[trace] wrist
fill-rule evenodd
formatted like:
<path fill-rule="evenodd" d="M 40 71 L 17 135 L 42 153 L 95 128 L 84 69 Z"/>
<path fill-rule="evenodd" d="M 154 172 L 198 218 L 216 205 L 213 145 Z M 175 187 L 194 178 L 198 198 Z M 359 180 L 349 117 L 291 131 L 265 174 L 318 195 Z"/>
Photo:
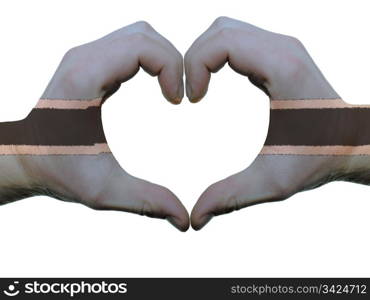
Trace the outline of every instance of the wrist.
<path fill-rule="evenodd" d="M 0 177 L 0 205 L 17 200 L 21 199 L 28 196 L 32 194 L 34 184 L 33 180 L 30 175 L 27 171 L 24 166 L 24 162 L 27 158 L 21 155 L 14 154 L 10 155 L 0 155 L 0 170 L 1 168 Z"/>
<path fill-rule="evenodd" d="M 334 136 L 339 134 L 340 138 L 338 145 L 335 145 L 336 149 L 332 159 L 332 170 L 334 179 L 360 183 L 365 184 L 370 184 L 370 134 L 368 134 L 368 128 L 370 128 L 370 105 L 351 105 L 342 100 L 341 101 L 336 110 L 338 115 L 335 124 L 331 130 L 333 133 L 330 135 Z"/>
<path fill-rule="evenodd" d="M 367 128 L 370 128 L 370 106 L 350 105 L 340 99 L 308 99 L 304 100 L 271 100 L 270 124 L 268 134 L 262 154 L 275 154 L 321 156 L 326 158 L 322 169 L 330 180 L 340 179 L 353 181 L 370 182 L 366 177 L 370 166 L 370 136 L 367 132 Z"/>
<path fill-rule="evenodd" d="M 0 123 L 0 200 L 0 204 L 20 199 L 25 197 L 32 193 L 32 188 L 35 184 L 30 172 L 28 172 L 26 167 L 27 155 L 23 155 L 29 141 L 34 139 L 33 128 L 26 125 L 28 119 L 27 118 L 17 121 Z"/>

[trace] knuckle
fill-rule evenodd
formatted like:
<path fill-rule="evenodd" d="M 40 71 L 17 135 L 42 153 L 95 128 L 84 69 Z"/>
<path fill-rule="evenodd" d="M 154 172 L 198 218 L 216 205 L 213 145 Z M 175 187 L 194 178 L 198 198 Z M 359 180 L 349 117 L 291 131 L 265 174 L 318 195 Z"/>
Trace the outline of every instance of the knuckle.
<path fill-rule="evenodd" d="M 227 17 L 220 17 L 216 19 L 213 26 L 215 31 L 217 35 L 223 38 L 226 38 L 231 36 L 235 31 L 237 27 L 235 25 L 232 19 L 231 19 Z"/>
<path fill-rule="evenodd" d="M 171 62 L 176 69 L 177 70 L 183 70 L 183 65 L 184 63 L 182 55 L 180 53 L 176 53 L 173 55 L 173 59 L 169 61 Z"/>
<path fill-rule="evenodd" d="M 154 30 L 148 22 L 144 21 L 139 21 L 129 26 L 132 28 L 126 32 L 125 37 L 128 41 L 130 43 L 140 43 L 148 39 Z"/>
<path fill-rule="evenodd" d="M 221 201 L 220 200 L 214 212 L 214 215 L 217 215 L 230 213 L 241 208 L 240 207 L 239 201 L 236 196 L 232 195 L 228 195 L 230 196 L 224 196 Z"/>
<path fill-rule="evenodd" d="M 140 208 L 138 212 L 139 215 L 150 217 L 154 217 L 159 216 L 157 217 L 162 217 L 163 214 L 159 212 L 155 213 L 153 208 L 150 202 L 148 201 L 143 201 L 140 206 Z"/>
<path fill-rule="evenodd" d="M 82 69 L 85 69 L 89 66 L 83 62 L 91 58 L 92 54 L 91 50 L 88 46 L 84 45 L 80 45 L 72 48 L 67 51 L 64 55 L 62 59 L 62 65 L 64 69 L 69 70 L 70 76 L 74 76 L 75 75 L 80 76 L 80 71 L 82 71 Z"/>
<path fill-rule="evenodd" d="M 175 54 L 177 62 L 182 65 L 183 63 L 183 55 L 177 50 L 176 49 L 176 54 Z"/>
<path fill-rule="evenodd" d="M 240 210 L 242 207 L 240 201 L 240 199 L 236 196 L 235 195 L 228 198 L 226 207 L 227 207 L 229 211 Z"/>
<path fill-rule="evenodd" d="M 97 193 L 96 191 L 85 191 L 85 192 L 80 195 L 79 195 L 82 200 L 81 202 L 85 203 L 87 206 L 93 209 L 98 210 L 103 210 L 107 208 L 106 202 L 104 198 L 101 193 Z"/>
<path fill-rule="evenodd" d="M 275 191 L 275 199 L 273 200 L 283 200 L 288 198 L 294 194 L 295 193 L 295 189 L 293 185 L 285 183 L 278 185 L 278 186 Z"/>
<path fill-rule="evenodd" d="M 146 21 L 142 21 L 144 20 L 140 21 L 139 21 L 133 24 L 136 28 L 136 29 L 141 31 L 144 32 L 149 32 L 153 30 L 152 26 Z"/>
<path fill-rule="evenodd" d="M 284 37 L 286 41 L 287 45 L 289 45 L 291 47 L 303 48 L 303 45 L 301 41 L 297 38 L 293 36 L 289 36 L 289 35 Z"/>
<path fill-rule="evenodd" d="M 183 57 L 181 53 L 174 47 L 171 47 L 171 51 L 167 58 L 169 61 L 170 62 L 174 64 L 179 66 L 183 64 Z"/>
<path fill-rule="evenodd" d="M 184 56 L 184 61 L 185 65 L 189 64 L 191 60 L 191 49 L 187 50 Z"/>
<path fill-rule="evenodd" d="M 229 25 L 232 20 L 231 18 L 224 16 L 220 16 L 216 18 L 212 25 L 216 27 L 223 27 Z"/>
<path fill-rule="evenodd" d="M 75 59 L 80 55 L 81 51 L 81 46 L 75 46 L 77 47 L 73 47 L 68 50 L 64 55 L 63 60 L 68 60 Z"/>

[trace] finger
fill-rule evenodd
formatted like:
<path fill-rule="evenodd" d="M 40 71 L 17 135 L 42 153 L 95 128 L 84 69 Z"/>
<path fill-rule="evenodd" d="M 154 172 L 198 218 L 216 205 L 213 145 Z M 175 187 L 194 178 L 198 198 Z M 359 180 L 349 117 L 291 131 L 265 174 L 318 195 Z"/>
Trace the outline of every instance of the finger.
<path fill-rule="evenodd" d="M 134 213 L 156 218 L 166 219 L 180 231 L 186 231 L 189 226 L 189 216 L 187 211 L 180 201 L 171 191 L 166 188 L 132 176 L 121 170 L 117 170 L 112 173 L 103 191 L 98 195 L 93 203 L 93 208 L 105 210 L 117 210 Z"/>
<path fill-rule="evenodd" d="M 200 229 L 215 216 L 228 213 L 249 206 L 261 203 L 282 200 L 287 198 L 303 188 L 302 182 L 308 183 L 304 176 L 303 172 L 294 172 L 290 166 L 303 162 L 294 157 L 270 156 L 259 155 L 252 165 L 245 170 L 216 183 L 212 185 L 202 194 L 192 210 L 191 217 L 191 225 L 196 230 Z M 301 167 L 294 170 L 302 170 L 302 164 Z M 311 164 L 308 160 L 306 163 Z"/>
<path fill-rule="evenodd" d="M 265 61 L 268 54 L 265 50 L 266 36 L 271 36 L 270 32 L 261 29 L 252 25 L 225 17 L 221 17 L 216 20 L 205 33 L 204 33 L 194 42 L 185 55 L 186 91 L 189 100 L 193 102 L 197 102 L 206 94 L 212 72 L 217 72 L 227 62 L 236 72 L 249 77 L 251 81 L 266 92 L 264 85 L 267 77 L 265 70 L 267 65 Z"/>
<path fill-rule="evenodd" d="M 154 76 L 158 76 L 158 80 L 163 94 L 167 100 L 174 104 L 179 104 L 184 96 L 183 73 L 183 62 L 182 55 L 174 49 L 169 49 L 155 39 L 151 37 L 140 43 L 140 47 L 138 50 L 139 63 L 142 68 L 150 74 Z"/>
<path fill-rule="evenodd" d="M 180 103 L 184 95 L 183 74 L 183 58 L 179 51 L 166 39 L 157 32 L 146 22 L 138 22 L 133 24 L 108 35 L 97 42 L 103 44 L 105 67 L 105 72 L 107 79 L 105 85 L 108 91 L 110 86 L 117 86 L 117 82 L 121 83 L 128 80 L 136 74 L 140 67 L 153 76 L 158 76 L 158 80 L 163 94 L 170 102 L 176 104 Z"/>
<path fill-rule="evenodd" d="M 226 62 L 228 58 L 228 50 L 226 44 L 219 38 L 215 35 L 207 32 L 206 35 L 197 40 L 186 53 L 184 63 L 185 61 L 186 87 L 186 92 L 187 96 L 192 103 L 197 102 L 201 100 L 207 92 L 211 76 L 211 72 L 215 72 L 221 68 Z"/>

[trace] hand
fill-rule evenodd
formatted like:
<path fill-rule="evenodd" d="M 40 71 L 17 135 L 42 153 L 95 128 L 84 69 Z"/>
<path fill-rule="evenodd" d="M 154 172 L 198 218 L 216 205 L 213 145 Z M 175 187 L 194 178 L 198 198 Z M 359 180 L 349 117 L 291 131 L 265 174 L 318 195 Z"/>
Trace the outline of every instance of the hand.
<path fill-rule="evenodd" d="M 245 170 L 212 185 L 201 195 L 191 213 L 191 224 L 194 229 L 200 229 L 214 216 L 226 213 L 259 203 L 286 199 L 300 191 L 314 188 L 334 180 L 345 180 L 364 183 L 369 183 L 368 171 L 370 148 L 370 136 L 363 131 L 370 126 L 370 116 L 368 107 L 349 105 L 342 100 L 326 80 L 301 43 L 296 38 L 267 31 L 246 23 L 221 16 L 193 44 L 185 55 L 186 90 L 189 100 L 196 103 L 206 94 L 212 71 L 216 72 L 227 62 L 233 70 L 248 77 L 251 82 L 269 96 L 271 109 L 269 130 L 265 144 L 255 161 Z"/>
<path fill-rule="evenodd" d="M 151 75 L 157 76 L 164 96 L 172 103 L 179 104 L 183 96 L 183 64 L 182 57 L 175 47 L 145 22 L 139 22 L 123 28 L 95 41 L 73 48 L 67 52 L 37 105 L 25 120 L 0 124 L 0 150 L 3 154 L 0 158 L 0 203 L 9 202 L 33 195 L 48 195 L 62 200 L 82 203 L 94 209 L 120 210 L 158 218 L 165 218 L 183 232 L 189 228 L 189 217 L 187 211 L 175 195 L 164 187 L 133 177 L 123 170 L 110 152 L 105 140 L 100 117 L 100 106 L 110 96 L 119 89 L 120 85 L 134 76 L 141 67 Z"/>

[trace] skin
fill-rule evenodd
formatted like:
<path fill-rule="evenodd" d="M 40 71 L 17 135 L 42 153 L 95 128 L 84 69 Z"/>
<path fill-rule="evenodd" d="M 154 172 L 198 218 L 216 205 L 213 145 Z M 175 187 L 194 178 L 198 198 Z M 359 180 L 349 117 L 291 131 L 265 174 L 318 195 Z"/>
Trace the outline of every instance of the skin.
<path fill-rule="evenodd" d="M 180 230 L 185 231 L 189 226 L 189 217 L 184 207 L 174 194 L 165 188 L 131 176 L 120 167 L 112 154 L 102 154 L 94 156 L 47 156 L 9 155 L 0 157 L 0 205 L 32 195 L 48 195 L 62 200 L 82 203 L 95 209 L 111 209 L 132 212 L 153 217 L 165 218 Z M 221 17 L 216 20 L 205 33 L 198 38 L 185 55 L 186 87 L 187 97 L 193 102 L 199 102 L 206 94 L 211 74 L 218 71 L 226 62 L 237 72 L 248 77 L 251 82 L 265 92 L 272 101 L 280 99 L 328 99 L 340 98 L 321 73 L 303 46 L 296 38 L 267 31 L 237 20 Z M 120 84 L 132 78 L 141 67 L 153 76 L 157 76 L 164 95 L 171 103 L 179 104 L 183 96 L 182 74 L 183 70 L 181 54 L 146 22 L 139 22 L 121 29 L 93 42 L 71 49 L 66 54 L 41 98 L 76 99 L 88 99 L 101 97 L 105 100 L 120 88 Z M 311 189 L 334 180 L 344 180 L 368 184 L 370 180 L 369 170 L 370 162 L 368 156 L 296 155 L 258 155 L 254 162 L 244 170 L 210 186 L 200 197 L 191 213 L 191 226 L 197 230 L 203 227 L 212 217 L 255 204 L 286 199 L 298 192 Z"/>
<path fill-rule="evenodd" d="M 246 23 L 225 17 L 220 17 L 195 41 L 185 55 L 186 93 L 191 102 L 198 102 L 206 95 L 211 73 L 217 72 L 227 62 L 231 68 L 240 74 L 247 76 L 250 81 L 268 95 L 271 101 L 282 99 L 325 99 L 340 98 L 324 77 L 300 41 L 293 37 L 267 31 Z M 261 203 L 286 199 L 298 192 L 314 188 L 334 180 L 344 180 L 366 184 L 370 183 L 369 169 L 370 163 L 368 156 L 345 155 L 341 156 L 325 155 L 264 155 L 260 154 L 249 167 L 240 172 L 213 184 L 202 193 L 191 212 L 191 224 L 194 229 L 199 230 L 215 216 L 231 212 L 249 206 Z"/>
<path fill-rule="evenodd" d="M 166 188 L 132 176 L 123 170 L 110 152 L 97 155 L 6 155 L 0 156 L 0 205 L 34 195 L 48 195 L 61 200 L 81 203 L 95 209 L 125 211 L 153 217 L 166 219 L 182 232 L 189 228 L 189 216 L 185 208 L 174 194 Z M 138 22 L 118 30 L 95 41 L 73 48 L 66 53 L 41 98 L 52 99 L 84 99 L 103 98 L 104 101 L 119 89 L 120 85 L 134 76 L 142 68 L 153 76 L 157 76 L 163 94 L 168 101 L 178 105 L 183 97 L 183 61 L 182 56 L 173 45 L 158 33 L 147 22 Z"/>

